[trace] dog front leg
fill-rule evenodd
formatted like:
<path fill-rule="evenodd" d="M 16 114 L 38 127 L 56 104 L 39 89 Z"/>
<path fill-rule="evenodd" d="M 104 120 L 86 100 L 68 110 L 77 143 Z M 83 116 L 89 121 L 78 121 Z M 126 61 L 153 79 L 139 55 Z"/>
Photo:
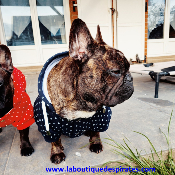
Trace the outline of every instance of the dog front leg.
<path fill-rule="evenodd" d="M 28 138 L 29 132 L 29 127 L 23 130 L 19 130 L 20 136 L 21 146 L 20 144 L 21 151 L 21 155 L 24 156 L 30 156 L 34 151 L 34 150 L 29 140 L 29 136 Z"/>
<path fill-rule="evenodd" d="M 64 148 L 61 143 L 61 139 L 59 137 L 59 140 L 55 142 L 53 142 L 51 143 L 52 147 L 51 150 L 51 154 L 50 159 L 52 163 L 58 164 L 62 162 L 64 160 L 65 160 L 66 157 L 63 151 L 64 149 Z"/>
<path fill-rule="evenodd" d="M 103 146 L 101 142 L 100 136 L 100 132 L 90 131 L 89 132 L 90 140 L 89 138 L 90 146 L 89 148 L 91 152 L 94 152 L 98 154 L 99 153 L 103 151 Z"/>

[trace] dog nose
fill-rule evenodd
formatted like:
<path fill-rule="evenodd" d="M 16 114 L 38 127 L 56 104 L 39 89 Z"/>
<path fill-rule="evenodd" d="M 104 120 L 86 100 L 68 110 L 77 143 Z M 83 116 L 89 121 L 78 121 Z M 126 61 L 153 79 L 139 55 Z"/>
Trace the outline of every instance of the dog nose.
<path fill-rule="evenodd" d="M 3 79 L 0 79 L 0 88 L 4 83 Z"/>
<path fill-rule="evenodd" d="M 125 77 L 125 80 L 131 82 L 133 81 L 133 78 L 130 73 L 127 73 Z"/>

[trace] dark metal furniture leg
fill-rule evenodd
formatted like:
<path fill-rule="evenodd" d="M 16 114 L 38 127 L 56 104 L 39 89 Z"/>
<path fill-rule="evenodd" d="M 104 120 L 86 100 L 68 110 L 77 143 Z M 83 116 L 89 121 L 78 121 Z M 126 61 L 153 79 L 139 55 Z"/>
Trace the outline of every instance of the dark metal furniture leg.
<path fill-rule="evenodd" d="M 154 98 L 158 98 L 159 83 L 162 76 L 167 76 L 171 75 L 167 72 L 158 72 L 150 71 L 149 74 L 153 80 L 154 78 L 155 80 L 155 94 Z"/>
<path fill-rule="evenodd" d="M 158 95 L 159 83 L 161 77 L 158 72 L 157 74 L 156 72 L 155 79 L 155 94 L 154 98 L 158 98 Z"/>

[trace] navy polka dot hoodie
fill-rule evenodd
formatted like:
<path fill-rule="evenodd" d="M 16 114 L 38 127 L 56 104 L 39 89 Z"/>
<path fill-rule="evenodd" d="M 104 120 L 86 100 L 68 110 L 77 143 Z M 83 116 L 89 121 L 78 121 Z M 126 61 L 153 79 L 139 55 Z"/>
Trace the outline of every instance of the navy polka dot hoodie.
<path fill-rule="evenodd" d="M 60 138 L 61 134 L 68 136 L 72 138 L 80 136 L 86 131 L 90 130 L 98 132 L 103 132 L 107 130 L 108 128 L 112 113 L 110 108 L 105 106 L 102 108 L 97 110 L 95 114 L 92 117 L 88 118 L 82 118 L 71 120 L 66 119 L 61 117 L 57 114 L 56 114 L 55 110 L 52 105 L 49 97 L 47 93 L 44 92 L 44 88 L 46 88 L 47 83 L 44 84 L 44 80 L 45 81 L 47 82 L 47 78 L 44 78 L 47 71 L 47 76 L 49 73 L 48 69 L 51 67 L 50 70 L 55 65 L 63 58 L 67 56 L 69 56 L 69 52 L 62 52 L 64 53 L 59 53 L 55 55 L 49 59 L 48 60 L 43 67 L 40 73 L 38 80 L 38 92 L 39 94 L 34 104 L 34 116 L 37 126 L 38 124 L 38 129 L 42 134 L 46 142 L 54 142 L 58 140 Z"/>

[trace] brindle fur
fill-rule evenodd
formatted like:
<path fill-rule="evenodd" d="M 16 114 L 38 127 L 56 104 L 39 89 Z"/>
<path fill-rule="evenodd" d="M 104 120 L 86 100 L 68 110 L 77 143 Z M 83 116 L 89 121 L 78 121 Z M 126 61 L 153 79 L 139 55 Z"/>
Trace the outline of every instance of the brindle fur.
<path fill-rule="evenodd" d="M 13 79 L 12 75 L 8 74 L 7 72 L 0 68 L 0 118 L 4 116 L 7 113 L 13 108 L 13 98 L 14 92 Z M 0 66 L 11 73 L 13 72 L 13 65 L 11 55 L 11 53 L 8 47 L 4 45 L 0 45 Z M 21 155 L 23 156 L 27 156 L 31 155 L 34 151 L 34 150 L 30 143 L 28 135 L 29 135 L 29 127 L 27 128 L 19 131 L 20 135 L 20 139 L 21 143 L 20 147 L 21 149 Z M 2 127 L 1 129 L 0 131 L 2 131 Z"/>
<path fill-rule="evenodd" d="M 53 142 L 51 143 L 52 147 L 51 150 L 51 154 L 50 159 L 52 163 L 58 164 L 62 162 L 64 160 L 65 160 L 66 157 L 63 151 L 64 149 L 64 148 L 61 143 L 61 139 L 59 137 L 59 140 L 55 142 Z"/>
<path fill-rule="evenodd" d="M 90 133 L 88 133 L 90 137 L 89 141 L 90 145 L 89 148 L 91 152 L 94 152 L 98 154 L 99 153 L 102 151 L 103 151 L 103 146 L 101 142 L 100 136 L 100 132 L 91 131 L 87 131 Z"/>
<path fill-rule="evenodd" d="M 132 78 L 129 72 L 130 65 L 122 52 L 113 48 L 112 48 L 105 43 L 102 38 L 99 25 L 97 28 L 97 33 L 95 41 L 92 37 L 85 23 L 81 19 L 76 19 L 72 24 L 70 32 L 69 43 L 69 56 L 62 59 L 50 72 L 47 81 L 47 88 L 53 106 L 59 116 L 72 120 L 78 118 L 84 118 L 91 117 L 95 112 L 98 109 L 104 105 L 111 107 L 123 102 L 129 98 L 133 92 Z M 102 152 L 102 145 L 100 139 L 100 133 L 90 131 L 90 150 L 97 153 Z M 57 152 L 51 152 L 52 162 L 57 163 L 61 162 L 66 157 L 62 153 L 59 147 Z M 57 144 L 52 143 L 52 149 L 56 150 Z M 55 157 L 52 155 L 54 154 L 58 155 Z"/>

